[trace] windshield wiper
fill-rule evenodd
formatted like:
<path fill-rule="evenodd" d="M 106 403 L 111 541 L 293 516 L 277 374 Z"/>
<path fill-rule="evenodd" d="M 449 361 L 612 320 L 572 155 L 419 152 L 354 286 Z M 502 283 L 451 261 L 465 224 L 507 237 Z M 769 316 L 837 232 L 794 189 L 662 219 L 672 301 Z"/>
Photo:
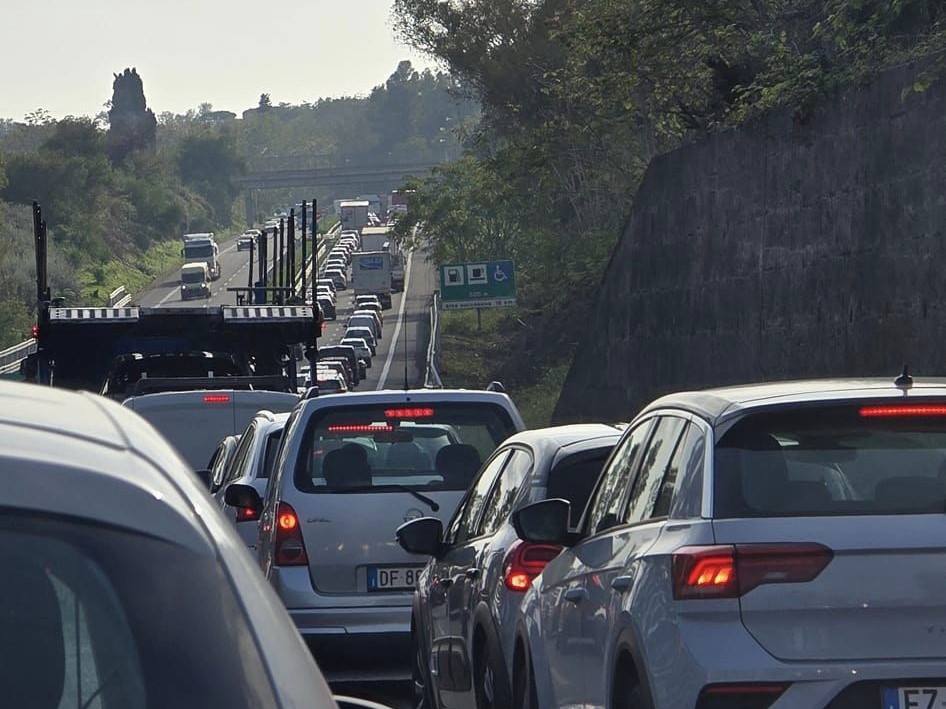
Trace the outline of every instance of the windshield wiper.
<path fill-rule="evenodd" d="M 432 511 L 436 512 L 440 510 L 440 505 L 433 499 L 407 486 L 398 484 L 387 484 L 383 485 L 362 485 L 326 490 L 333 494 L 359 493 L 362 492 L 387 492 L 396 491 L 405 492 L 428 505 Z"/>

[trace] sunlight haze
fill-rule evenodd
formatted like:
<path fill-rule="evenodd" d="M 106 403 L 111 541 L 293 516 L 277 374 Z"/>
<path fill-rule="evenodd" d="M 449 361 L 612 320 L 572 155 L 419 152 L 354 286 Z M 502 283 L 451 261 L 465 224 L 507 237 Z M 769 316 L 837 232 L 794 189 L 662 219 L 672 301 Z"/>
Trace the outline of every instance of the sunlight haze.
<path fill-rule="evenodd" d="M 273 104 L 312 101 L 318 98 L 366 93 L 384 81 L 404 58 L 419 68 L 433 67 L 433 63 L 397 41 L 391 25 L 391 3 L 387 0 L 279 0 L 263 3 L 235 0 L 166 0 L 157 3 L 138 0 L 33 0 L 29 3 L 5 1 L 0 29 L 0 117 L 18 120 L 39 107 L 48 110 L 55 119 L 67 115 L 96 115 L 111 97 L 113 74 L 134 66 L 142 77 L 148 105 L 158 115 L 168 110 L 180 114 L 207 101 L 217 110 L 239 112 L 257 105 L 260 93 L 269 93 Z"/>

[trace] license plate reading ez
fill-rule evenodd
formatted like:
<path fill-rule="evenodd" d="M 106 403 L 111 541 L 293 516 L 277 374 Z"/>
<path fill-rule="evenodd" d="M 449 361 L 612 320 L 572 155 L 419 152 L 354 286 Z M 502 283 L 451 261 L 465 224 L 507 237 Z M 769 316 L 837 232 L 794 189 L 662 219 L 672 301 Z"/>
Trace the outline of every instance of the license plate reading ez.
<path fill-rule="evenodd" d="M 883 709 L 946 709 L 946 684 L 937 686 L 922 686 L 887 688 L 883 689 Z"/>
<path fill-rule="evenodd" d="M 408 591 L 414 589 L 417 579 L 424 567 L 420 566 L 368 566 L 367 571 L 367 583 L 368 591 Z"/>

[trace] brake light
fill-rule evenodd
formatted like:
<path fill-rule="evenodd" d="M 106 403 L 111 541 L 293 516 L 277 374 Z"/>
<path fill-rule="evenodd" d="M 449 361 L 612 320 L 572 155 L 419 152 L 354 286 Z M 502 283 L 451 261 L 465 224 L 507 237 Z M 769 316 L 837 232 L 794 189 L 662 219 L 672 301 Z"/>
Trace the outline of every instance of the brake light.
<path fill-rule="evenodd" d="M 434 408 L 399 408 L 395 409 L 388 409 L 384 411 L 385 418 L 410 419 L 430 417 L 434 415 Z"/>
<path fill-rule="evenodd" d="M 386 432 L 390 432 L 395 429 L 387 424 L 361 424 L 359 425 L 332 425 L 327 428 L 330 433 L 363 433 Z"/>
<path fill-rule="evenodd" d="M 503 566 L 504 570 L 504 582 L 507 589 L 517 592 L 524 592 L 529 589 L 533 581 L 544 569 L 561 551 L 562 547 L 553 545 L 535 544 L 524 542 L 520 540 L 512 545 L 506 555 Z"/>
<path fill-rule="evenodd" d="M 789 683 L 735 683 L 733 684 L 717 684 L 704 687 L 696 704 L 696 709 L 767 709 L 788 689 Z"/>
<path fill-rule="evenodd" d="M 237 508 L 236 521 L 238 522 L 255 521 L 259 519 L 260 515 L 258 511 L 246 508 Z"/>
<path fill-rule="evenodd" d="M 744 595 L 760 585 L 776 583 L 799 583 L 811 581 L 819 575 L 833 558 L 833 551 L 818 543 L 774 543 L 770 544 L 747 544 L 681 548 L 672 554 L 673 593 L 676 599 L 735 598 Z"/>
<path fill-rule="evenodd" d="M 39 325 L 35 324 L 31 326 L 31 337 L 35 339 L 38 338 L 39 334 Z"/>
<path fill-rule="evenodd" d="M 276 566 L 302 566 L 309 565 L 298 518 L 294 509 L 288 503 L 280 502 L 277 507 L 275 531 L 274 556 L 274 562 Z"/>
<path fill-rule="evenodd" d="M 203 397 L 203 402 L 207 404 L 222 404 L 230 402 L 230 396 L 225 394 L 208 394 Z"/>
<path fill-rule="evenodd" d="M 946 416 L 946 405 L 927 405 L 916 404 L 914 405 L 901 405 L 869 406 L 861 407 L 859 413 L 862 418 L 883 418 L 916 417 Z"/>

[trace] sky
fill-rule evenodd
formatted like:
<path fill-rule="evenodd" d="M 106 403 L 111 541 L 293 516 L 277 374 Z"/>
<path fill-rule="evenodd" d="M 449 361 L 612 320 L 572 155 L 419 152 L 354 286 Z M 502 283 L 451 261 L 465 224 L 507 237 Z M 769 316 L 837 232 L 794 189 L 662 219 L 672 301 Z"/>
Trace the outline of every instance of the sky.
<path fill-rule="evenodd" d="M 21 120 L 28 113 L 41 107 L 57 118 L 69 115 L 95 116 L 111 96 L 112 75 L 135 66 L 143 81 L 148 106 L 157 114 L 167 111 L 182 113 L 207 101 L 217 110 L 242 111 L 257 105 L 261 93 L 269 93 L 273 103 L 298 103 L 324 97 L 364 94 L 390 76 L 401 59 L 409 59 L 418 68 L 435 68 L 434 63 L 397 41 L 391 19 L 391 0 L 90 0 L 0 0 L 0 117 Z"/>

